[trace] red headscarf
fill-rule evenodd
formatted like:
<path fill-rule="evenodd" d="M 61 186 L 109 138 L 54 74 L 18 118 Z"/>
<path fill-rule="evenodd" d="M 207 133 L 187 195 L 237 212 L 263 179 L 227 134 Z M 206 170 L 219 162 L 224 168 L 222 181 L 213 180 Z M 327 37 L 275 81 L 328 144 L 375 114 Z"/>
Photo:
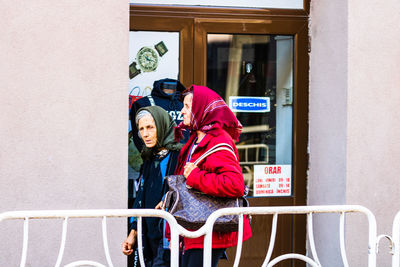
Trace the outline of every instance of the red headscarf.
<path fill-rule="evenodd" d="M 199 130 L 207 134 L 213 135 L 219 129 L 225 130 L 233 139 L 237 141 L 242 131 L 242 126 L 241 124 L 222 98 L 215 92 L 207 87 L 203 86 L 192 85 L 187 91 L 193 93 L 193 97 L 190 126 L 185 126 L 182 121 L 176 128 L 176 137 L 180 137 L 183 129 L 188 129 L 192 132 Z"/>

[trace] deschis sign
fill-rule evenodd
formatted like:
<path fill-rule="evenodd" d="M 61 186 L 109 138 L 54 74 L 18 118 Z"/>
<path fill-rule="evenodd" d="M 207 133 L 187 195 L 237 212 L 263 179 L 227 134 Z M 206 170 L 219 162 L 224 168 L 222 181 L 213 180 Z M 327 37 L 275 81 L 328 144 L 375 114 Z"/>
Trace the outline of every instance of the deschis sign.
<path fill-rule="evenodd" d="M 229 99 L 229 106 L 233 112 L 248 112 L 261 113 L 270 112 L 270 98 L 268 97 L 254 97 L 234 96 L 230 96 Z"/>

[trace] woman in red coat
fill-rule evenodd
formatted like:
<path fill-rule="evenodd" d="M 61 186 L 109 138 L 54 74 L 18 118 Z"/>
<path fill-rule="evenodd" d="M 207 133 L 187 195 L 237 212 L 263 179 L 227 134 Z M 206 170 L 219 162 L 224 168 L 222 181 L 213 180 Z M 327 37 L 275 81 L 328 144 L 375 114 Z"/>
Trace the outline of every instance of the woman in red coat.
<path fill-rule="evenodd" d="M 238 153 L 234 141 L 238 139 L 242 129 L 242 126 L 225 102 L 218 94 L 206 87 L 194 85 L 184 92 L 184 106 L 181 112 L 183 115 L 183 122 L 177 127 L 176 132 L 178 137 L 183 129 L 188 129 L 191 134 L 189 140 L 182 149 L 178 159 L 176 174 L 182 174 L 186 177 L 188 185 L 209 195 L 222 197 L 235 198 L 243 196 L 244 192 L 244 181 L 240 166 L 237 159 Z M 226 256 L 225 252 L 226 248 L 237 245 L 238 236 L 238 232 L 213 232 L 212 243 L 212 266 L 217 266 L 218 260 Z M 185 237 L 184 244 L 183 267 L 203 266 L 203 245 L 204 237 L 191 239 Z M 236 157 L 228 151 L 219 151 L 208 156 L 196 166 L 192 163 L 213 146 L 221 143 L 226 143 L 233 147 Z M 244 233 L 243 240 L 246 240 L 252 236 L 249 222 L 246 216 L 244 223 Z"/>

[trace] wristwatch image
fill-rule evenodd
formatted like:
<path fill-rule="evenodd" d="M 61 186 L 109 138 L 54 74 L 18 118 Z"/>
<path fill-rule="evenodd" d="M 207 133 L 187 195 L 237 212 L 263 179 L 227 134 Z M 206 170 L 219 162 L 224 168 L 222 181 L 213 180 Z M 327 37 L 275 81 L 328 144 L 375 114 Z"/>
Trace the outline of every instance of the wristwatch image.
<path fill-rule="evenodd" d="M 134 78 L 142 72 L 151 72 L 157 69 L 160 57 L 161 57 L 168 52 L 168 50 L 164 42 L 161 41 L 155 45 L 154 48 L 147 46 L 142 47 L 138 52 L 136 56 L 136 61 L 133 61 L 129 66 L 129 75 L 130 79 Z"/>

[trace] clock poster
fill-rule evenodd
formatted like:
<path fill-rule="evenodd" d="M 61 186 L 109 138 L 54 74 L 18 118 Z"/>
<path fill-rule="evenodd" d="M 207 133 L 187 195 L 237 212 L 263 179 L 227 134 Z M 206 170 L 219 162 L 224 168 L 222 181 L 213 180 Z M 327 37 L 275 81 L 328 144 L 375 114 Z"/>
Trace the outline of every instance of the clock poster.
<path fill-rule="evenodd" d="M 149 95 L 151 92 L 154 81 L 166 78 L 178 79 L 179 69 L 179 32 L 167 32 L 145 31 L 130 31 L 129 36 L 129 90 L 130 102 L 131 102 L 138 98 Z"/>

